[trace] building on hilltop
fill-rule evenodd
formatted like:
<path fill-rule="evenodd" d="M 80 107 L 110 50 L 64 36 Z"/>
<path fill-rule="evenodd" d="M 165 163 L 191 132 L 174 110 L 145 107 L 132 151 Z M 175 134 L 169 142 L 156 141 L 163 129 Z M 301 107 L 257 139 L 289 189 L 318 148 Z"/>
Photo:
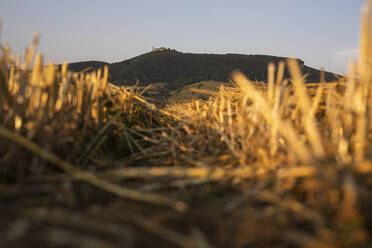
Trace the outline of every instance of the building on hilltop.
<path fill-rule="evenodd" d="M 157 48 L 153 46 L 152 48 L 152 52 L 162 52 L 167 51 L 178 52 L 177 50 L 169 48 L 163 47 L 161 47 Z"/>
<path fill-rule="evenodd" d="M 167 50 L 165 47 L 155 48 L 153 45 L 152 50 L 152 52 L 160 51 L 164 51 Z"/>

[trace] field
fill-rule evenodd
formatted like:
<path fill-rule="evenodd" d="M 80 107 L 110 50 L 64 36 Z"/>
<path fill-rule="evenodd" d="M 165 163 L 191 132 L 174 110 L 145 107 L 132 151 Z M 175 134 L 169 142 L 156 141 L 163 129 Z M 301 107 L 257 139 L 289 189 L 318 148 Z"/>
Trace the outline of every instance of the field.
<path fill-rule="evenodd" d="M 372 247 L 372 202 L 370 196 L 372 192 L 372 69 L 369 62 L 372 52 L 372 41 L 368 28 L 370 16 L 363 17 L 361 52 L 359 64 L 351 63 L 348 75 L 337 82 L 306 84 L 297 60 L 290 60 L 269 66 L 267 83 L 251 82 L 239 70 L 231 73 L 231 82 L 225 84 L 209 81 L 197 83 L 172 94 L 167 104 L 159 105 L 152 103 L 151 95 L 161 90 L 161 83 L 154 88 L 120 87 L 110 84 L 107 69 L 86 73 L 69 72 L 67 64 L 60 69 L 53 65 L 44 65 L 42 55 L 36 55 L 38 36 L 27 51 L 24 61 L 11 54 L 9 47 L 2 47 L 0 65 L 0 247 L 307 247 L 312 248 L 345 247 Z M 289 69 L 291 80 L 283 79 L 285 67 Z"/>

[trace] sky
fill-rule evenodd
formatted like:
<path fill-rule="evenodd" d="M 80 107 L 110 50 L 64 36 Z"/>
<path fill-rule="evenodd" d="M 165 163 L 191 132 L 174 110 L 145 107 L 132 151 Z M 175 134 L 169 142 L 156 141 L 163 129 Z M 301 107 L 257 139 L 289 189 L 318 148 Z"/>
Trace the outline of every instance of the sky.
<path fill-rule="evenodd" d="M 348 64 L 351 59 L 357 59 L 359 42 L 360 10 L 365 0 L 183 0 L 60 0 L 0 0 L 0 15 L 2 19 L 2 26 L 0 40 L 1 44 L 9 44 L 14 53 L 22 53 L 31 42 L 34 32 L 41 35 L 38 52 L 44 54 L 46 62 L 60 63 L 93 60 L 116 62 L 131 58 L 150 51 L 152 46 L 172 48 L 182 52 L 223 54 L 227 53 L 260 54 L 289 57 L 296 57 L 304 60 L 306 65 L 318 68 L 323 67 L 327 70 L 337 73 L 346 73 Z"/>

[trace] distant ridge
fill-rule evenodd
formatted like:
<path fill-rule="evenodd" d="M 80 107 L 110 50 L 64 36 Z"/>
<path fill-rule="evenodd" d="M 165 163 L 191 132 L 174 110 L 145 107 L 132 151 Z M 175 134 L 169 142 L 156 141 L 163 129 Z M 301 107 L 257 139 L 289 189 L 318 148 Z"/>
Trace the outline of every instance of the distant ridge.
<path fill-rule="evenodd" d="M 184 53 L 170 49 L 165 49 L 160 51 L 154 51 L 143 54 L 130 59 L 115 63 L 109 63 L 98 61 L 91 61 L 71 63 L 68 68 L 73 71 L 82 71 L 89 67 L 91 71 L 102 68 L 106 65 L 109 67 L 110 79 L 111 82 L 118 85 L 131 85 L 138 81 L 143 85 L 147 85 L 151 83 L 164 82 L 168 88 L 173 89 L 181 88 L 186 85 L 205 80 L 210 80 L 228 82 L 232 71 L 237 69 L 242 71 L 250 80 L 267 81 L 267 67 L 270 62 L 277 64 L 288 59 L 285 57 L 280 57 L 264 55 L 224 54 L 204 54 Z M 315 82 L 320 81 L 320 71 L 305 65 L 304 61 L 297 59 L 302 68 L 303 75 L 307 75 L 306 82 Z M 325 81 L 332 81 L 336 80 L 335 74 L 329 72 L 325 72 Z M 284 77 L 290 77 L 287 70 Z"/>
<path fill-rule="evenodd" d="M 87 72 L 100 69 L 107 65 L 109 66 L 110 64 L 106 62 L 98 61 L 85 61 L 83 62 L 78 62 L 70 63 L 68 66 L 68 67 L 71 71 L 78 72 L 86 70 Z"/>

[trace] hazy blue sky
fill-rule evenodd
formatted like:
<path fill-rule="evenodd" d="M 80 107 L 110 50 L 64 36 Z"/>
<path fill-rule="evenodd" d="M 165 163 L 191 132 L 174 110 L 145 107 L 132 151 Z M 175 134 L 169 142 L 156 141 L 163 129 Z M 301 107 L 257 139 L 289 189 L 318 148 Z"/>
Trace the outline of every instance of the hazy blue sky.
<path fill-rule="evenodd" d="M 153 45 L 168 47 L 184 52 L 207 53 L 226 53 L 263 54 L 298 57 L 304 60 L 306 64 L 318 68 L 322 66 L 335 72 L 345 71 L 350 58 L 356 58 L 359 39 L 360 9 L 365 0 L 208 0 L 132 0 L 0 0 L 0 15 L 4 21 L 0 42 L 10 44 L 14 52 L 20 53 L 31 41 L 34 32 L 41 33 L 40 52 L 46 55 L 46 60 L 60 63 L 64 61 L 71 62 L 85 60 L 101 60 L 109 62 L 120 61 L 150 51 Z"/>

